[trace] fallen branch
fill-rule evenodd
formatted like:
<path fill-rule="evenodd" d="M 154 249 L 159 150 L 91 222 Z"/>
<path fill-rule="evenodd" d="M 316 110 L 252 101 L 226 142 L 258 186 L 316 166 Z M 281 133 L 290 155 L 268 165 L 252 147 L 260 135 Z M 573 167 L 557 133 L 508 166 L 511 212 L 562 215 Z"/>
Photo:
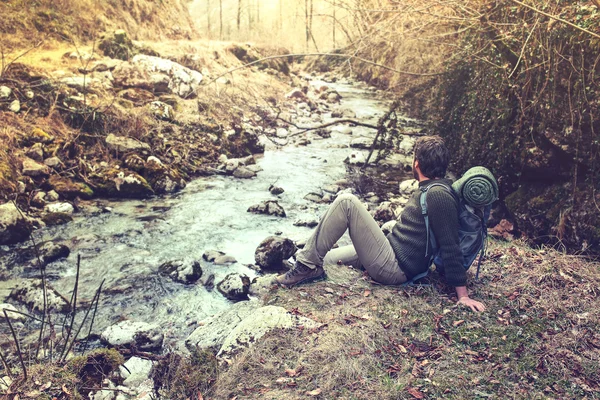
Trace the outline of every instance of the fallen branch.
<path fill-rule="evenodd" d="M 345 119 L 337 120 L 317 126 L 311 127 L 303 127 L 296 124 L 290 121 L 288 121 L 280 117 L 276 117 L 276 119 L 281 121 L 300 130 L 300 131 L 290 135 L 288 137 L 296 136 L 305 133 L 309 131 L 321 129 L 343 123 L 349 123 L 368 128 L 377 130 L 379 127 L 375 125 L 364 123 L 356 120 L 350 119 Z"/>

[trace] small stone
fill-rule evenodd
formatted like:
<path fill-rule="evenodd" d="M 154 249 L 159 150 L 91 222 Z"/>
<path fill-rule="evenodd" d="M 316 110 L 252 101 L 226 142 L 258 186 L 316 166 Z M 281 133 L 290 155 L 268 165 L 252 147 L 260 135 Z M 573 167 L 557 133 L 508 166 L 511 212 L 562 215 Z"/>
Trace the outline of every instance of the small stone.
<path fill-rule="evenodd" d="M 43 208 L 44 207 L 46 203 L 45 199 L 46 193 L 40 191 L 35 194 L 31 201 L 32 205 L 39 208 Z"/>
<path fill-rule="evenodd" d="M 166 103 L 159 101 L 155 101 L 150 103 L 149 107 L 150 111 L 156 118 L 161 120 L 170 121 L 174 119 L 174 110 L 172 106 Z"/>
<path fill-rule="evenodd" d="M 304 196 L 304 199 L 310 201 L 317 203 L 318 203 L 322 202 L 323 198 L 322 194 L 313 192 Z"/>
<path fill-rule="evenodd" d="M 68 257 L 70 253 L 70 249 L 65 245 L 55 243 L 50 241 L 43 244 L 39 249 L 40 255 L 44 264 L 48 264 L 57 260 Z"/>
<path fill-rule="evenodd" d="M 287 238 L 274 236 L 269 236 L 260 243 L 255 252 L 255 260 L 258 266 L 264 271 L 280 271 L 286 268 L 285 267 L 282 262 L 293 256 L 297 249 L 293 241 Z"/>
<path fill-rule="evenodd" d="M 227 162 L 228 158 L 225 154 L 221 154 L 218 159 L 219 163 L 224 164 Z"/>
<path fill-rule="evenodd" d="M 46 213 L 41 218 L 44 223 L 48 226 L 55 226 L 65 224 L 69 222 L 73 221 L 73 217 L 69 214 L 65 213 Z"/>
<path fill-rule="evenodd" d="M 12 90 L 9 88 L 5 86 L 0 86 L 0 99 L 5 99 L 11 96 Z"/>
<path fill-rule="evenodd" d="M 32 100 L 35 96 L 34 92 L 31 90 L 26 90 L 25 95 L 29 100 Z"/>
<path fill-rule="evenodd" d="M 215 250 L 208 250 L 203 254 L 202 258 L 206 261 L 210 262 L 214 262 L 217 257 L 225 256 L 225 253 Z"/>
<path fill-rule="evenodd" d="M 43 161 L 44 153 L 41 143 L 37 143 L 31 147 L 25 154 L 28 157 L 34 160 L 34 161 L 41 162 Z"/>
<path fill-rule="evenodd" d="M 15 100 L 11 102 L 9 106 L 9 110 L 15 113 L 16 113 L 20 112 L 21 108 L 21 104 L 19 100 Z"/>
<path fill-rule="evenodd" d="M 4 319 L 4 310 L 6 310 L 6 314 L 10 320 L 15 321 L 25 321 L 26 317 L 24 315 L 14 312 L 10 312 L 13 311 L 19 311 L 16 307 L 10 304 L 6 303 L 2 303 L 1 305 L 0 303 L 0 317 Z"/>
<path fill-rule="evenodd" d="M 303 227 L 307 227 L 312 228 L 317 226 L 318 225 L 318 221 L 315 219 L 298 219 L 292 224 L 295 226 Z"/>
<path fill-rule="evenodd" d="M 269 200 L 250 207 L 247 211 L 253 213 L 271 215 L 282 217 L 286 217 L 285 211 L 277 201 Z"/>
<path fill-rule="evenodd" d="M 352 165 L 363 165 L 366 161 L 366 157 L 364 153 L 359 151 L 357 151 L 350 153 L 350 155 L 343 161 L 346 163 Z"/>
<path fill-rule="evenodd" d="M 114 134 L 109 134 L 105 140 L 109 149 L 112 150 L 122 152 L 148 151 L 150 150 L 150 146 L 148 144 L 140 142 L 132 138 L 119 136 L 115 136 Z"/>
<path fill-rule="evenodd" d="M 278 195 L 284 193 L 284 189 L 278 186 L 271 185 L 269 188 L 270 193 L 274 195 Z"/>
<path fill-rule="evenodd" d="M 57 203 L 47 204 L 45 208 L 43 209 L 47 212 L 52 213 L 62 213 L 66 214 L 71 215 L 74 213 L 74 208 L 72 204 L 65 202 L 61 202 L 63 203 Z"/>
<path fill-rule="evenodd" d="M 45 199 L 46 201 L 51 202 L 58 201 L 60 197 L 58 193 L 56 191 L 52 190 L 46 194 Z"/>
<path fill-rule="evenodd" d="M 174 281 L 186 284 L 190 284 L 198 281 L 201 277 L 203 272 L 199 262 L 193 261 L 176 260 L 164 263 L 160 265 L 158 270 L 161 275 L 167 276 L 174 280 Z"/>
<path fill-rule="evenodd" d="M 55 168 L 61 165 L 61 160 L 57 157 L 51 157 L 44 160 L 44 164 L 49 167 L 54 168 Z"/>
<path fill-rule="evenodd" d="M 225 277 L 222 281 L 217 284 L 217 288 L 220 293 L 228 299 L 234 301 L 239 301 L 248 300 L 248 296 L 250 285 L 250 280 L 247 276 L 236 273 L 231 273 Z"/>
<path fill-rule="evenodd" d="M 237 261 L 234 257 L 226 255 L 222 255 L 217 257 L 216 257 L 213 262 L 216 265 L 226 265 L 236 263 Z"/>
<path fill-rule="evenodd" d="M 22 174 L 27 176 L 34 177 L 49 176 L 49 171 L 48 167 L 30 158 L 27 157 L 23 159 L 23 165 Z"/>

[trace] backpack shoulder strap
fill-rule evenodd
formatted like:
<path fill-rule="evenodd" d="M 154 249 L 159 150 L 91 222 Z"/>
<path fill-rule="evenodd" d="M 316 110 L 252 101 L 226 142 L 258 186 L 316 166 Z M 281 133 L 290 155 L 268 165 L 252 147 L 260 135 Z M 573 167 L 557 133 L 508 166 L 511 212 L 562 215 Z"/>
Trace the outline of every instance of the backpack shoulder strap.
<path fill-rule="evenodd" d="M 427 235 L 426 251 L 426 255 L 430 254 L 429 253 L 429 248 L 430 242 L 433 249 L 437 249 L 437 243 L 435 239 L 434 235 L 430 234 L 430 227 L 428 215 L 428 209 L 426 199 L 427 194 L 428 190 L 434 187 L 442 187 L 454 195 L 452 188 L 447 185 L 440 183 L 434 183 L 420 188 L 421 193 L 420 198 L 420 204 L 423 216 L 424 216 Z"/>

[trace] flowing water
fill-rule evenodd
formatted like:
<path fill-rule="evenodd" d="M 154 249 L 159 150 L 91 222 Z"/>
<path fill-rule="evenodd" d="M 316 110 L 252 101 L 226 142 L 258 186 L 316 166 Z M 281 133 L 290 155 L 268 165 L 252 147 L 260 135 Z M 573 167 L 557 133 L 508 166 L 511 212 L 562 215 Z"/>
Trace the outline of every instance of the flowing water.
<path fill-rule="evenodd" d="M 66 297 L 70 296 L 75 279 L 77 254 L 81 256 L 80 299 L 89 301 L 100 284 L 104 280 L 104 288 L 94 330 L 98 332 L 122 319 L 157 323 L 164 328 L 166 339 L 172 343 L 182 341 L 193 329 L 195 323 L 231 305 L 217 290 L 209 291 L 199 283 L 195 285 L 184 285 L 158 275 L 158 266 L 163 262 L 177 259 L 202 260 L 202 254 L 208 250 L 220 250 L 237 259 L 237 263 L 227 266 L 218 266 L 201 260 L 204 277 L 214 273 L 216 283 L 231 272 L 244 273 L 252 278 L 256 273 L 245 265 L 254 263 L 254 250 L 265 237 L 281 232 L 282 236 L 298 239 L 306 238 L 312 229 L 292 225 L 296 219 L 314 219 L 321 215 L 326 206 L 302 199 L 307 194 L 345 177 L 346 169 L 343 159 L 351 152 L 347 145 L 358 135 L 373 137 L 374 132 L 355 126 L 352 136 L 333 131 L 331 138 L 321 139 L 316 135 L 311 136 L 312 143 L 307 146 L 290 145 L 277 149 L 269 149 L 256 161 L 263 169 L 256 178 L 246 180 L 225 176 L 197 179 L 176 195 L 145 200 L 105 201 L 92 203 L 69 224 L 37 231 L 35 235 L 38 242 L 50 240 L 68 245 L 72 254 L 66 259 L 52 263 L 47 267 L 50 284 Z M 377 98 L 374 92 L 365 87 L 328 83 L 343 96 L 342 106 L 354 110 L 359 120 L 374 123 L 386 109 L 387 103 Z M 287 213 L 287 218 L 247 213 L 248 206 L 270 199 L 277 199 Z M 12 270 L 17 279 L 36 277 L 37 271 L 32 265 L 17 265 Z M 281 196 L 272 196 L 268 190 L 272 183 L 286 190 Z M 104 207 L 109 207 L 111 212 L 102 212 Z"/>

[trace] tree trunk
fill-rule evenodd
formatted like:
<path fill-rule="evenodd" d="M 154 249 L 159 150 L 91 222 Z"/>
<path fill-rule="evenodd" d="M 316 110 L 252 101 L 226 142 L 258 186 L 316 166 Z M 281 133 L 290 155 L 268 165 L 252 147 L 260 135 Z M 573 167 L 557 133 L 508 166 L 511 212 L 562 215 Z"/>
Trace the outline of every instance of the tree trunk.
<path fill-rule="evenodd" d="M 206 4 L 207 8 L 206 10 L 207 20 L 207 36 L 210 40 L 211 34 L 211 22 L 210 15 L 211 9 L 210 4 L 210 0 L 206 0 Z"/>
<path fill-rule="evenodd" d="M 219 38 L 222 42 L 223 38 L 223 0 L 219 0 L 219 21 L 220 25 L 219 30 Z"/>
<path fill-rule="evenodd" d="M 238 0 L 237 15 L 237 29 L 238 35 L 239 35 L 241 24 L 241 18 L 242 4 L 242 0 Z M 238 39 L 239 41 L 239 36 Z"/>

